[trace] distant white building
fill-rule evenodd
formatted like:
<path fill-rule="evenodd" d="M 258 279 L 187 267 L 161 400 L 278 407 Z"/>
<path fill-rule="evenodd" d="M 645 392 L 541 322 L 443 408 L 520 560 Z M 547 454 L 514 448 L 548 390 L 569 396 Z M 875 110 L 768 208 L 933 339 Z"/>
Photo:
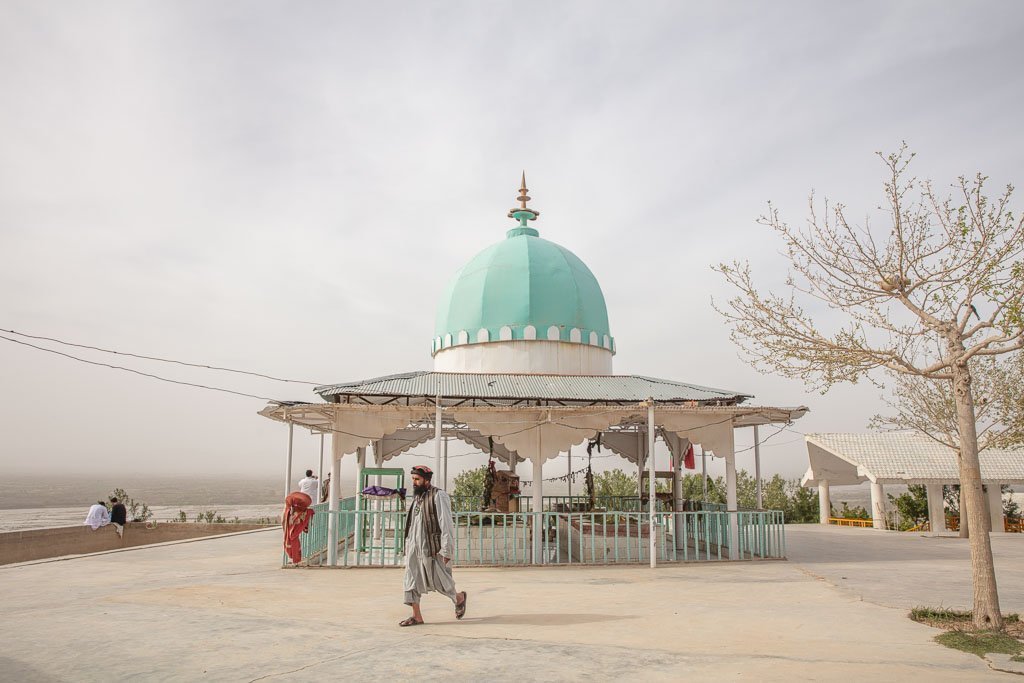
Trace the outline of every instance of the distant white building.
<path fill-rule="evenodd" d="M 818 487 L 821 524 L 828 524 L 830 515 L 830 486 L 871 483 L 871 511 L 874 528 L 885 529 L 885 503 L 884 486 L 890 484 L 921 484 L 926 486 L 930 525 L 936 534 L 947 530 L 943 501 L 943 486 L 959 484 L 959 470 L 955 451 L 923 435 L 912 432 L 856 433 L 816 433 L 806 435 L 809 467 L 801 482 L 804 487 Z M 993 532 L 1004 532 L 1001 486 L 1005 484 L 1024 484 L 1024 450 L 985 449 L 980 453 L 981 479 L 987 491 Z"/>

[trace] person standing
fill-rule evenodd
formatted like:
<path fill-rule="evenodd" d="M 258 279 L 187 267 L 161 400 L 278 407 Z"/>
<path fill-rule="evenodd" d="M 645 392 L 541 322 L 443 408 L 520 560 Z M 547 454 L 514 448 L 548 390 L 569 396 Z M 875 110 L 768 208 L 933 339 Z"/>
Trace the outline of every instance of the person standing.
<path fill-rule="evenodd" d="M 331 478 L 331 474 L 328 473 L 322 485 L 321 489 L 321 493 L 319 502 L 323 503 L 329 500 Z"/>
<path fill-rule="evenodd" d="M 450 498 L 447 493 L 431 484 L 433 473 L 429 467 L 419 465 L 412 468 L 411 473 L 414 495 L 407 516 L 405 530 L 405 545 L 406 567 L 404 577 L 404 602 L 412 608 L 413 615 L 398 624 L 404 627 L 424 624 L 420 608 L 421 597 L 424 593 L 436 591 L 451 599 L 455 606 L 456 619 L 462 619 L 466 611 L 468 597 L 466 592 L 457 592 L 452 573 L 451 562 L 453 552 L 454 528 Z"/>
<path fill-rule="evenodd" d="M 298 484 L 298 488 L 299 492 L 304 493 L 310 497 L 311 505 L 318 502 L 318 496 L 320 488 L 318 479 L 313 474 L 312 469 L 307 469 L 305 478 L 301 479 Z"/>
<path fill-rule="evenodd" d="M 99 501 L 90 507 L 84 524 L 89 526 L 94 530 L 107 525 L 110 521 L 109 513 L 103 501 Z"/>
<path fill-rule="evenodd" d="M 126 508 L 124 504 L 119 501 L 117 497 L 111 497 L 110 500 L 112 506 L 110 510 L 110 523 L 115 525 L 119 537 L 123 538 L 123 533 L 126 522 Z"/>

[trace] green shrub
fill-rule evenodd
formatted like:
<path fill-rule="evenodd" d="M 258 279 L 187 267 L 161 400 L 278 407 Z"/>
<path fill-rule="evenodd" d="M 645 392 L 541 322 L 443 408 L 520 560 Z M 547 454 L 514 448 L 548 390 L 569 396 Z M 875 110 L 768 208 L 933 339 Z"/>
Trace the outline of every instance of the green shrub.
<path fill-rule="evenodd" d="M 125 490 L 121 488 L 115 488 L 113 492 L 108 496 L 108 500 L 111 498 L 117 498 L 126 508 L 126 516 L 128 521 L 137 522 L 146 522 L 154 516 L 148 505 L 129 496 Z M 108 502 L 108 510 L 110 505 Z"/>

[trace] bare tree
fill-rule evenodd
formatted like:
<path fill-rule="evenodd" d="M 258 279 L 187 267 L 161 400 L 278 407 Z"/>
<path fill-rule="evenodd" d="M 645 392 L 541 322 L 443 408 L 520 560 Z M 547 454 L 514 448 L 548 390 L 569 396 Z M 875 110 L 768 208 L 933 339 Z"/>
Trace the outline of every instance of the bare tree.
<path fill-rule="evenodd" d="M 970 362 L 979 453 L 989 448 L 1009 448 L 1024 444 L 1024 353 L 1014 353 L 1007 357 L 974 357 Z M 872 416 L 869 426 L 886 429 L 912 429 L 958 452 L 961 447 L 956 402 L 950 382 L 917 375 L 896 375 L 891 397 L 885 401 L 894 410 L 893 414 Z M 969 537 L 970 525 L 962 515 L 959 528 L 961 537 Z M 990 531 L 992 527 L 986 523 L 978 533 Z"/>
<path fill-rule="evenodd" d="M 976 357 L 969 362 L 972 379 L 972 391 L 975 401 L 976 428 L 979 453 L 990 448 L 1011 448 L 1024 445 L 1024 353 L 1015 353 L 1005 357 Z M 960 439 L 955 397 L 949 381 L 935 380 L 923 376 L 902 374 L 896 376 L 891 398 L 885 400 L 894 412 L 886 415 L 878 414 L 871 419 L 870 426 L 883 429 L 908 429 L 917 431 L 954 450 L 960 450 Z"/>
<path fill-rule="evenodd" d="M 948 382 L 953 396 L 960 447 L 957 452 L 964 512 L 971 528 L 984 529 L 985 504 L 981 485 L 970 359 L 1009 353 L 1024 347 L 1024 222 L 1010 211 L 1011 186 L 994 199 L 985 194 L 986 177 L 960 178 L 951 197 L 939 197 L 929 181 L 919 181 L 907 173 L 913 155 L 903 146 L 896 154 L 880 155 L 888 171 L 884 189 L 888 224 L 884 234 L 865 221 L 860 226 L 848 220 L 845 206 L 826 203 L 821 213 L 812 193 L 808 223 L 803 229 L 788 226 L 773 205 L 758 221 L 774 230 L 783 241 L 791 265 L 785 296 L 758 290 L 748 263 L 719 264 L 716 268 L 739 293 L 724 306 L 715 306 L 731 325 L 733 338 L 757 369 L 799 378 L 824 391 L 838 382 L 877 381 L 872 372 L 879 369 Z M 970 539 L 974 596 L 974 624 L 979 628 L 1002 628 L 989 535 L 975 532 Z M 819 325 L 811 314 L 827 315 L 829 323 Z"/>

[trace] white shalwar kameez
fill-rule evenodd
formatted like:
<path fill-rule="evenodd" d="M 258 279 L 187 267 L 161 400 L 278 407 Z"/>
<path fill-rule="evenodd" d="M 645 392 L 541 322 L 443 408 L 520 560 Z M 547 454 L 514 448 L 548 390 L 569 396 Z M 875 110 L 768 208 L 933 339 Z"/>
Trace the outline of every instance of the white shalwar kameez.
<path fill-rule="evenodd" d="M 86 519 L 83 524 L 89 526 L 95 530 L 110 523 L 110 518 L 108 510 L 105 506 L 99 504 L 95 504 L 91 506 Z"/>
<path fill-rule="evenodd" d="M 423 594 L 432 591 L 436 591 L 450 598 L 453 602 L 457 604 L 457 594 L 450 564 L 446 564 L 442 558 L 452 558 L 454 542 L 454 525 L 451 510 L 451 500 L 446 492 L 439 489 L 434 496 L 438 522 L 441 531 L 440 550 L 437 556 L 431 556 L 424 517 L 422 513 L 420 496 L 414 496 L 412 516 L 405 549 L 406 565 L 404 580 L 404 601 L 406 605 L 418 604 Z"/>

